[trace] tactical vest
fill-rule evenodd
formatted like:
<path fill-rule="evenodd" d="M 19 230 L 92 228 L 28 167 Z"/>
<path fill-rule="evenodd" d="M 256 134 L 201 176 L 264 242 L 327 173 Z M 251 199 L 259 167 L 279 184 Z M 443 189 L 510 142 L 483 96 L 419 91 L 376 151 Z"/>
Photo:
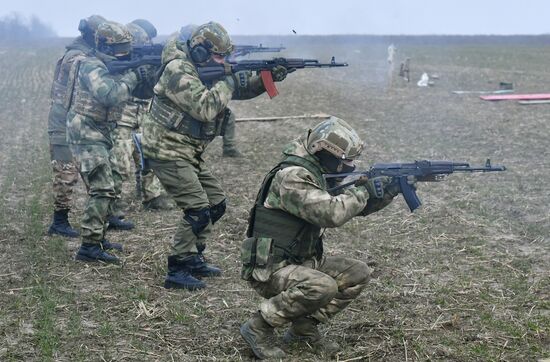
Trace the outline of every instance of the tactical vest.
<path fill-rule="evenodd" d="M 121 118 L 124 104 L 123 102 L 116 106 L 108 107 L 98 101 L 88 89 L 84 86 L 83 86 L 78 78 L 79 69 L 81 60 L 78 60 L 75 65 L 74 69 L 72 72 L 77 79 L 75 89 L 71 92 L 73 95 L 71 105 L 71 110 L 81 115 L 92 118 L 96 122 L 100 123 L 109 122 L 115 122 Z"/>
<path fill-rule="evenodd" d="M 216 116 L 214 120 L 206 122 L 193 118 L 192 116 L 185 112 L 169 99 L 165 97 L 159 97 L 154 94 L 149 113 L 151 119 L 172 131 L 197 139 L 205 141 L 211 141 L 217 136 L 224 135 L 227 123 L 230 117 L 231 111 L 227 108 L 222 112 Z M 159 80 L 168 63 L 162 65 L 161 69 L 157 72 Z M 213 84 L 204 84 L 209 90 Z M 185 50 L 181 50 L 185 53 L 189 56 Z"/>
<path fill-rule="evenodd" d="M 211 121 L 205 122 L 196 119 L 187 113 L 183 111 L 171 101 L 166 98 L 160 98 L 155 95 L 149 112 L 151 119 L 172 131 L 197 139 L 207 141 L 211 141 L 217 136 L 222 135 L 230 116 L 230 110 L 228 109 Z"/>
<path fill-rule="evenodd" d="M 314 257 L 320 260 L 323 250 L 321 228 L 284 211 L 276 209 L 269 209 L 264 206 L 273 178 L 278 171 L 286 167 L 295 166 L 303 167 L 313 174 L 322 187 L 326 189 L 326 183 L 318 166 L 304 158 L 293 156 L 289 156 L 267 174 L 263 182 L 250 215 L 247 236 L 257 238 L 267 237 L 273 239 L 273 247 L 272 252 L 274 264 L 287 260 L 292 263 L 299 264 L 306 260 Z"/>
<path fill-rule="evenodd" d="M 85 52 L 76 53 L 76 51 L 70 58 L 65 55 L 58 60 L 56 66 L 54 73 L 54 78 L 50 94 L 51 102 L 62 106 L 66 113 L 68 112 L 72 98 L 72 93 L 76 80 L 78 69 L 77 65 L 81 60 L 85 58 Z"/>

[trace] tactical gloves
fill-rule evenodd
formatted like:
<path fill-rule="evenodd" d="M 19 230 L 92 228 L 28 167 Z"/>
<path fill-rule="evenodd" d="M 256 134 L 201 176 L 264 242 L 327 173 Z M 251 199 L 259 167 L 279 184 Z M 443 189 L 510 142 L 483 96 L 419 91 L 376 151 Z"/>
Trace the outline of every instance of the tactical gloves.
<path fill-rule="evenodd" d="M 141 65 L 133 70 L 137 77 L 138 81 L 138 83 L 143 83 L 152 86 L 154 86 L 156 82 L 156 69 L 154 66 L 148 65 Z"/>
<path fill-rule="evenodd" d="M 379 199 L 384 197 L 384 193 L 387 186 L 391 183 L 392 179 L 391 177 L 381 176 L 370 178 L 366 176 L 362 176 L 357 180 L 355 182 L 355 186 L 363 186 L 367 189 L 370 198 L 377 198 Z"/>
<path fill-rule="evenodd" d="M 284 66 L 278 65 L 271 70 L 272 77 L 274 81 L 279 82 L 285 79 L 288 73 L 288 71 Z"/>

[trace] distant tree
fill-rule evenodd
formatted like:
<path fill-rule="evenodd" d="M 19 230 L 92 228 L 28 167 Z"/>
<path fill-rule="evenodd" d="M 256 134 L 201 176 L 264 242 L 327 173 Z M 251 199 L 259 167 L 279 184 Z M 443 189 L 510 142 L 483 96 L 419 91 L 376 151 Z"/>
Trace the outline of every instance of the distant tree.
<path fill-rule="evenodd" d="M 11 14 L 0 18 L 0 42 L 21 42 L 45 38 L 51 38 L 57 36 L 53 29 L 48 25 L 42 22 L 38 17 L 33 15 L 29 20 L 20 14 L 16 13 Z"/>

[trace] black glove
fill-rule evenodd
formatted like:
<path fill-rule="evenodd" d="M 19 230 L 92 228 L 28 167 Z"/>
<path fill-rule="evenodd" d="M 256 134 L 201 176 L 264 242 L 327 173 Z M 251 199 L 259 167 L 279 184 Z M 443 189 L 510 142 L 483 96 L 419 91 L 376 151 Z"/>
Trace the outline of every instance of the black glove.
<path fill-rule="evenodd" d="M 288 73 L 288 71 L 284 66 L 278 65 L 271 70 L 272 77 L 275 82 L 279 82 L 285 79 Z"/>
<path fill-rule="evenodd" d="M 381 176 L 370 178 L 366 176 L 362 176 L 357 180 L 355 182 L 355 186 L 363 186 L 367 189 L 370 198 L 377 198 L 379 199 L 384 197 L 384 192 L 386 188 L 391 182 L 393 178 L 386 176 Z"/>
<path fill-rule="evenodd" d="M 133 71 L 136 75 L 138 80 L 138 83 L 142 83 L 152 87 L 156 84 L 156 67 L 155 67 L 151 65 L 142 65 L 138 67 L 133 69 Z"/>

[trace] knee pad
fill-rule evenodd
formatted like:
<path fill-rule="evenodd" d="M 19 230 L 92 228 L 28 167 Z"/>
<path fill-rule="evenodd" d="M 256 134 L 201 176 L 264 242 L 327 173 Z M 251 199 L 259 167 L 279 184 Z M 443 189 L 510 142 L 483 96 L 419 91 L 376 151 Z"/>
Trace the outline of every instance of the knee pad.
<path fill-rule="evenodd" d="M 212 223 L 213 224 L 219 220 L 224 214 L 226 210 L 226 201 L 225 199 L 218 204 L 211 207 L 210 208 L 210 216 Z"/>
<path fill-rule="evenodd" d="M 202 209 L 190 209 L 185 211 L 184 220 L 188 221 L 192 228 L 193 233 L 197 236 L 207 227 L 210 221 L 210 208 L 204 208 Z"/>

